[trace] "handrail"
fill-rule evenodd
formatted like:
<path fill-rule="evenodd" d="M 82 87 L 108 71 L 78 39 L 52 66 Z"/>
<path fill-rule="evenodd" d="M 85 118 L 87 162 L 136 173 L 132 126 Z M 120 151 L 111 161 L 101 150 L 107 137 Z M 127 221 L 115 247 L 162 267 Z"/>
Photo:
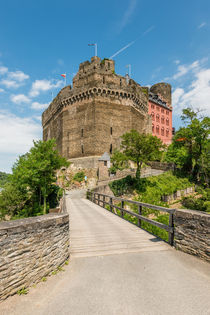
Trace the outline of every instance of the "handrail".
<path fill-rule="evenodd" d="M 109 205 L 110 207 L 110 211 L 113 212 L 113 208 L 117 209 L 121 211 L 121 215 L 122 219 L 124 217 L 124 213 L 127 213 L 137 218 L 138 218 L 138 226 L 141 227 L 141 221 L 144 221 L 162 229 L 166 230 L 168 233 L 168 243 L 172 246 L 173 246 L 174 240 L 174 220 L 173 215 L 175 211 L 175 209 L 170 209 L 163 207 L 149 204 L 125 199 L 96 192 L 88 190 L 87 193 L 87 199 L 88 199 L 93 202 L 106 209 L 104 205 Z M 169 225 L 164 224 L 145 217 L 142 214 L 142 207 L 150 208 L 151 209 L 169 213 Z M 124 203 L 127 202 L 133 204 L 138 205 L 138 210 L 139 214 L 136 213 L 128 210 L 124 208 Z M 116 200 L 121 201 L 121 207 L 117 206 L 113 203 L 113 200 Z M 107 197 L 109 200 L 109 202 L 106 201 Z M 102 195 L 103 199 L 100 198 Z"/>

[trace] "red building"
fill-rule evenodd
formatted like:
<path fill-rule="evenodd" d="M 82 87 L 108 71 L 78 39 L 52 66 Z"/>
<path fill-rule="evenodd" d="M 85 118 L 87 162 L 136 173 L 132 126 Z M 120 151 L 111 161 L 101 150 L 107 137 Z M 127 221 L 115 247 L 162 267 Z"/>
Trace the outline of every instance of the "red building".
<path fill-rule="evenodd" d="M 162 140 L 164 144 L 169 145 L 172 141 L 172 116 L 171 93 L 171 88 L 170 84 L 164 83 L 159 83 L 152 86 L 149 91 L 149 102 L 148 111 L 151 116 L 152 120 L 152 136 L 156 136 Z"/>

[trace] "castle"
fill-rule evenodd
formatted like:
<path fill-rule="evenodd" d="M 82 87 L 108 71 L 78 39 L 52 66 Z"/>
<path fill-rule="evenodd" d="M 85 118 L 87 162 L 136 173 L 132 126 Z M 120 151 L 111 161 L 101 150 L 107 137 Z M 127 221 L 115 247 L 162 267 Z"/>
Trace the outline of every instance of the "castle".
<path fill-rule="evenodd" d="M 120 136 L 134 128 L 141 133 L 150 133 L 154 132 L 154 125 L 151 107 L 154 103 L 158 106 L 172 112 L 171 101 L 171 89 L 170 84 L 160 83 L 150 88 L 141 86 L 127 76 L 125 77 L 116 74 L 114 60 L 102 59 L 96 56 L 91 58 L 91 62 L 87 61 L 80 64 L 78 72 L 73 80 L 73 87 L 67 86 L 62 89 L 42 115 L 43 135 L 44 141 L 52 138 L 56 138 L 57 147 L 61 155 L 69 159 L 74 158 L 93 156 L 100 156 L 105 152 L 112 153 L 115 148 L 119 148 L 120 144 Z M 151 100 L 156 97 L 156 101 Z"/>

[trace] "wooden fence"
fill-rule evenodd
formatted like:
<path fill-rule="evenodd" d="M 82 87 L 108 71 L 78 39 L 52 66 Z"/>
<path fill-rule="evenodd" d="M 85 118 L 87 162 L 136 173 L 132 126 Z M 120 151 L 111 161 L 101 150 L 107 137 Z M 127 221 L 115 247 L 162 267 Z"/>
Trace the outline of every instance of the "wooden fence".
<path fill-rule="evenodd" d="M 121 211 L 121 217 L 124 218 L 124 214 L 126 213 L 138 219 L 138 226 L 141 227 L 141 222 L 144 221 L 148 223 L 153 224 L 152 225 L 165 230 L 168 232 L 168 243 L 172 246 L 173 246 L 174 240 L 174 219 L 173 214 L 174 216 L 175 209 L 170 209 L 163 207 L 149 204 L 135 201 L 131 200 L 128 200 L 117 197 L 111 196 L 88 190 L 87 193 L 87 199 L 106 209 L 106 205 L 110 206 L 110 210 L 112 213 L 114 208 Z M 169 225 L 164 224 L 153 220 L 146 217 L 142 215 L 142 207 L 168 213 L 169 215 Z M 138 209 L 138 214 L 132 211 L 127 210 L 124 206 L 125 202 L 137 205 Z M 113 203 L 114 199 L 121 202 L 121 207 L 118 206 Z"/>

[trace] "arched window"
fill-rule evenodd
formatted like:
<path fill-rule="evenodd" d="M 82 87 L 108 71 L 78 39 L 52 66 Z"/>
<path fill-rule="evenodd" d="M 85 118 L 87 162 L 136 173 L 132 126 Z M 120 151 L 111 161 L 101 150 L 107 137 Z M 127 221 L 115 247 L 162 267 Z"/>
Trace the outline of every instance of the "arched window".
<path fill-rule="evenodd" d="M 163 115 L 161 118 L 161 123 L 164 124 L 165 123 L 165 119 Z"/>
<path fill-rule="evenodd" d="M 159 125 L 157 125 L 156 128 L 156 134 L 159 134 Z"/>
<path fill-rule="evenodd" d="M 164 127 L 162 127 L 161 130 L 161 135 L 164 136 Z"/>
<path fill-rule="evenodd" d="M 166 121 L 166 125 L 169 126 L 169 119 L 167 117 Z"/>
<path fill-rule="evenodd" d="M 166 137 L 169 137 L 169 129 L 167 127 L 166 132 Z"/>
<path fill-rule="evenodd" d="M 160 121 L 160 117 L 158 113 L 156 116 L 156 121 L 159 122 Z"/>
<path fill-rule="evenodd" d="M 155 115 L 153 111 L 151 114 L 151 115 L 153 122 L 155 119 Z"/>

